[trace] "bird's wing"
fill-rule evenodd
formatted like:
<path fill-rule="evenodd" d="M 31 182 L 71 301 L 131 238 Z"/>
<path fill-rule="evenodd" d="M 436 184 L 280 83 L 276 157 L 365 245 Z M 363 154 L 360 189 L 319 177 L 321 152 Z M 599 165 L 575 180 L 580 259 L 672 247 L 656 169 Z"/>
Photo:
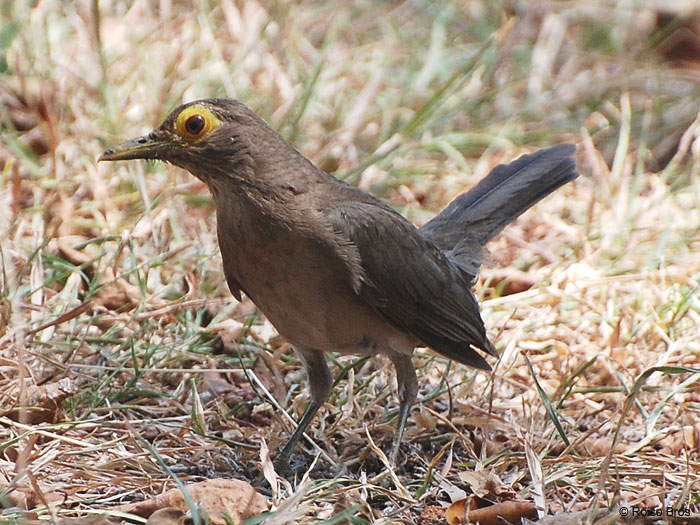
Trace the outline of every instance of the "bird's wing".
<path fill-rule="evenodd" d="M 341 202 L 336 201 L 320 210 L 334 231 L 358 251 L 362 270 L 362 284 L 357 291 L 360 296 L 394 326 L 420 339 L 423 343 L 449 358 L 482 369 L 491 369 L 485 360 L 469 346 L 474 346 L 495 356 L 495 350 L 487 338 L 477 302 L 470 289 L 473 278 L 430 241 L 424 238 L 413 225 L 392 209 L 379 202 L 345 200 Z"/>

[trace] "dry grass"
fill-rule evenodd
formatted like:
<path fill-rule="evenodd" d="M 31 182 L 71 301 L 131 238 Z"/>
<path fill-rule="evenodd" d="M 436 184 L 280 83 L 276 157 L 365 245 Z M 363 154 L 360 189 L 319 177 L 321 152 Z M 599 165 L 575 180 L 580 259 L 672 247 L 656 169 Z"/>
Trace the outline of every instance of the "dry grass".
<path fill-rule="evenodd" d="M 424 402 L 414 410 L 404 449 L 406 468 L 391 476 L 367 438 L 386 451 L 391 441 L 396 410 L 393 371 L 383 360 L 336 359 L 332 370 L 342 378 L 310 434 L 324 452 L 307 482 L 273 486 L 277 523 L 415 523 L 426 505 L 442 505 L 467 492 L 497 500 L 526 499 L 553 513 L 622 505 L 694 507 L 700 497 L 699 371 L 700 342 L 700 194 L 699 57 L 680 64 L 667 59 L 671 29 L 658 29 L 654 10 L 606 0 L 556 2 L 536 8 L 508 2 L 412 2 L 282 3 L 250 1 L 194 2 L 49 1 L 4 3 L 0 25 L 2 89 L 26 98 L 3 116 L 0 244 L 3 268 L 0 355 L 0 497 L 7 508 L 0 520 L 13 520 L 24 506 L 40 517 L 104 513 L 113 505 L 152 496 L 182 481 L 232 475 L 262 486 L 261 443 L 275 451 L 291 428 L 277 404 L 297 418 L 307 399 L 300 367 L 291 350 L 245 299 L 240 305 L 227 293 L 215 239 L 213 206 L 205 187 L 187 174 L 166 166 L 134 162 L 98 166 L 95 160 L 104 146 L 153 128 L 178 102 L 202 97 L 231 96 L 245 100 L 319 165 L 383 196 L 420 223 L 498 164 L 539 147 L 565 141 L 580 143 L 580 178 L 531 210 L 490 246 L 494 261 L 482 274 L 483 315 L 502 355 L 493 376 L 456 366 L 422 349 L 415 357 Z M 32 131 L 16 130 L 18 114 L 38 123 Z M 332 463 L 347 467 L 338 476 Z"/>

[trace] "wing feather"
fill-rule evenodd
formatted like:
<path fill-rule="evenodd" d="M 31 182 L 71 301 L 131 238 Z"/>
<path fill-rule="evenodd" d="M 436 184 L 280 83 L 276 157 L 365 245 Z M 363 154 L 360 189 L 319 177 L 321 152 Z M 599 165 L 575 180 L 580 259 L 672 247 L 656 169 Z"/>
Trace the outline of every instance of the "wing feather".
<path fill-rule="evenodd" d="M 416 227 L 392 209 L 380 202 L 346 200 L 334 203 L 321 211 L 336 233 L 342 236 L 357 249 L 363 273 L 362 284 L 358 292 L 361 297 L 392 324 L 401 330 L 413 335 L 438 352 L 452 359 L 478 368 L 489 369 L 488 364 L 472 347 L 496 356 L 495 349 L 486 336 L 477 301 L 471 291 L 473 276 L 450 259 L 448 255 L 419 233 Z"/>

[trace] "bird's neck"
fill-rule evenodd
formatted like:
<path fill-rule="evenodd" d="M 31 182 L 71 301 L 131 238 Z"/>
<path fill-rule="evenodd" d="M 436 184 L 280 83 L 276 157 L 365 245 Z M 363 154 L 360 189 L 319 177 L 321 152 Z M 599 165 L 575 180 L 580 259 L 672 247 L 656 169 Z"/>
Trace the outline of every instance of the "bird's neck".
<path fill-rule="evenodd" d="M 212 193 L 220 220 L 222 215 L 228 216 L 230 221 L 238 221 L 265 224 L 274 229 L 290 230 L 306 214 L 312 210 L 302 210 L 305 200 L 302 195 L 309 190 L 308 181 L 295 179 L 291 182 L 282 177 L 230 177 L 226 179 L 220 178 L 206 180 Z"/>

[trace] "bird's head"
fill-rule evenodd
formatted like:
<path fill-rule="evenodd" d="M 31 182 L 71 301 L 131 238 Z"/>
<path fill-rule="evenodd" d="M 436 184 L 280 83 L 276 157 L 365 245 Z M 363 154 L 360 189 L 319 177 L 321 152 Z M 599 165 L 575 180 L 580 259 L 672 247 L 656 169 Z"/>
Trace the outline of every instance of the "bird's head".
<path fill-rule="evenodd" d="M 186 169 L 207 182 L 220 176 L 233 177 L 245 176 L 245 170 L 255 169 L 256 158 L 264 159 L 274 155 L 284 141 L 245 105 L 233 99 L 204 99 L 184 104 L 172 111 L 160 126 L 146 135 L 129 140 L 104 151 L 98 160 L 107 161 L 138 159 L 153 159 L 165 161 Z"/>

